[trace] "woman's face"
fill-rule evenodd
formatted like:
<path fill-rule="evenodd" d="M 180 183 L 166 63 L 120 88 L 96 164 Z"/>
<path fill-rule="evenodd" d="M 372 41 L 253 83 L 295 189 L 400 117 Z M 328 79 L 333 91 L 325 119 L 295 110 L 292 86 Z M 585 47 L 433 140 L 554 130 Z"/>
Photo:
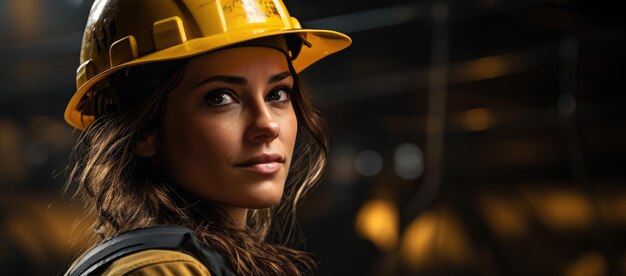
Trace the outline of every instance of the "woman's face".
<path fill-rule="evenodd" d="M 221 50 L 203 55 L 189 62 L 180 84 L 168 96 L 167 105 L 162 125 L 150 142 L 154 145 L 154 153 L 176 181 L 186 190 L 228 211 L 232 209 L 265 208 L 272 206 L 280 200 L 292 158 L 297 130 L 297 119 L 289 96 L 295 84 L 288 66 L 286 56 L 278 50 L 265 47 L 240 47 Z"/>

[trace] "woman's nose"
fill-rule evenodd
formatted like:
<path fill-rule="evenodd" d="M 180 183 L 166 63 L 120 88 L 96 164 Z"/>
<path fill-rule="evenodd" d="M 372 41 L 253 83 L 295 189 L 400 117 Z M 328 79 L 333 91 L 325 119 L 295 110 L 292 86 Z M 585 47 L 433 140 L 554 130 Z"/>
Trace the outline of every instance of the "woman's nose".
<path fill-rule="evenodd" d="M 246 136 L 249 141 L 256 143 L 267 143 L 272 141 L 278 137 L 280 129 L 280 125 L 265 102 L 262 107 L 260 106 L 253 112 L 251 112 L 251 122 L 247 130 Z"/>

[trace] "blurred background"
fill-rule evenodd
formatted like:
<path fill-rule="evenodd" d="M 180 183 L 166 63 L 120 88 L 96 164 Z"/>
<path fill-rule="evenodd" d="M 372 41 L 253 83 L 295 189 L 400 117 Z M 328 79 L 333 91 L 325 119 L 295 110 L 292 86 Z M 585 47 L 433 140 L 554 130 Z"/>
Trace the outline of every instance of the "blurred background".
<path fill-rule="evenodd" d="M 299 218 L 306 241 L 305 249 L 315 254 L 322 275 L 626 275 L 626 98 L 623 87 L 626 41 L 622 11 L 609 1 L 555 0 L 357 1 L 284 0 L 293 15 L 299 18 L 304 27 L 336 29 L 352 36 L 353 46 L 316 64 L 301 75 L 304 82 L 320 100 L 331 130 L 329 165 L 322 183 L 303 204 Z M 59 275 L 75 252 L 68 250 L 71 226 L 81 211 L 80 204 L 61 194 L 68 157 L 78 135 L 61 118 L 73 90 L 82 33 L 92 0 L 0 0 L 0 249 L 0 275 Z"/>

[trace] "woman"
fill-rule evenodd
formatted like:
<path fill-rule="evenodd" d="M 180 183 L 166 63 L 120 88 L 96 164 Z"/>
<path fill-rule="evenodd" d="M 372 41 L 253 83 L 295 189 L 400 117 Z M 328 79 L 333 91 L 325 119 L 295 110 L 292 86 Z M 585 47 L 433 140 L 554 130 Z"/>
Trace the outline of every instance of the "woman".
<path fill-rule="evenodd" d="M 326 140 L 323 123 L 298 79 L 298 73 L 321 58 L 345 48 L 352 42 L 347 36 L 333 31 L 302 29 L 280 0 L 182 1 L 104 0 L 94 2 L 86 27 L 81 52 L 81 65 L 77 71 L 77 89 L 65 112 L 66 122 L 83 132 L 76 151 L 77 158 L 67 182 L 78 184 L 77 196 L 84 201 L 91 232 L 88 248 L 98 244 L 73 265 L 74 272 L 90 258 L 101 264 L 96 271 L 108 275 L 207 275 L 233 272 L 238 275 L 297 275 L 311 272 L 315 264 L 306 253 L 287 247 L 294 237 L 295 210 L 298 202 L 318 180 L 325 164 Z M 106 261 L 99 255 L 112 251 L 110 245 L 124 237 L 163 225 L 174 225 L 190 229 L 194 246 L 155 246 L 117 254 Z M 83 271 L 96 270 L 88 265 Z M 219 268 L 221 260 L 226 268 Z"/>

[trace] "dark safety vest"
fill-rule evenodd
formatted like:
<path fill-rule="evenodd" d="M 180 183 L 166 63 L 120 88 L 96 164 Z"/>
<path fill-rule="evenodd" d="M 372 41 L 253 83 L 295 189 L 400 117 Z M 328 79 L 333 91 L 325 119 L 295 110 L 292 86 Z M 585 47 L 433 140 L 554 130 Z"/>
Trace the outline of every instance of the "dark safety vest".
<path fill-rule="evenodd" d="M 121 233 L 94 247 L 82 256 L 76 263 L 66 274 L 68 276 L 76 276 L 99 275 L 106 270 L 111 263 L 120 258 L 140 251 L 152 249 L 162 249 L 179 251 L 190 255 L 196 258 L 209 269 L 211 275 L 220 276 L 231 276 L 235 275 L 226 263 L 225 259 L 217 252 L 203 245 L 195 236 L 190 228 L 179 226 L 157 226 L 153 227 L 143 228 Z"/>

